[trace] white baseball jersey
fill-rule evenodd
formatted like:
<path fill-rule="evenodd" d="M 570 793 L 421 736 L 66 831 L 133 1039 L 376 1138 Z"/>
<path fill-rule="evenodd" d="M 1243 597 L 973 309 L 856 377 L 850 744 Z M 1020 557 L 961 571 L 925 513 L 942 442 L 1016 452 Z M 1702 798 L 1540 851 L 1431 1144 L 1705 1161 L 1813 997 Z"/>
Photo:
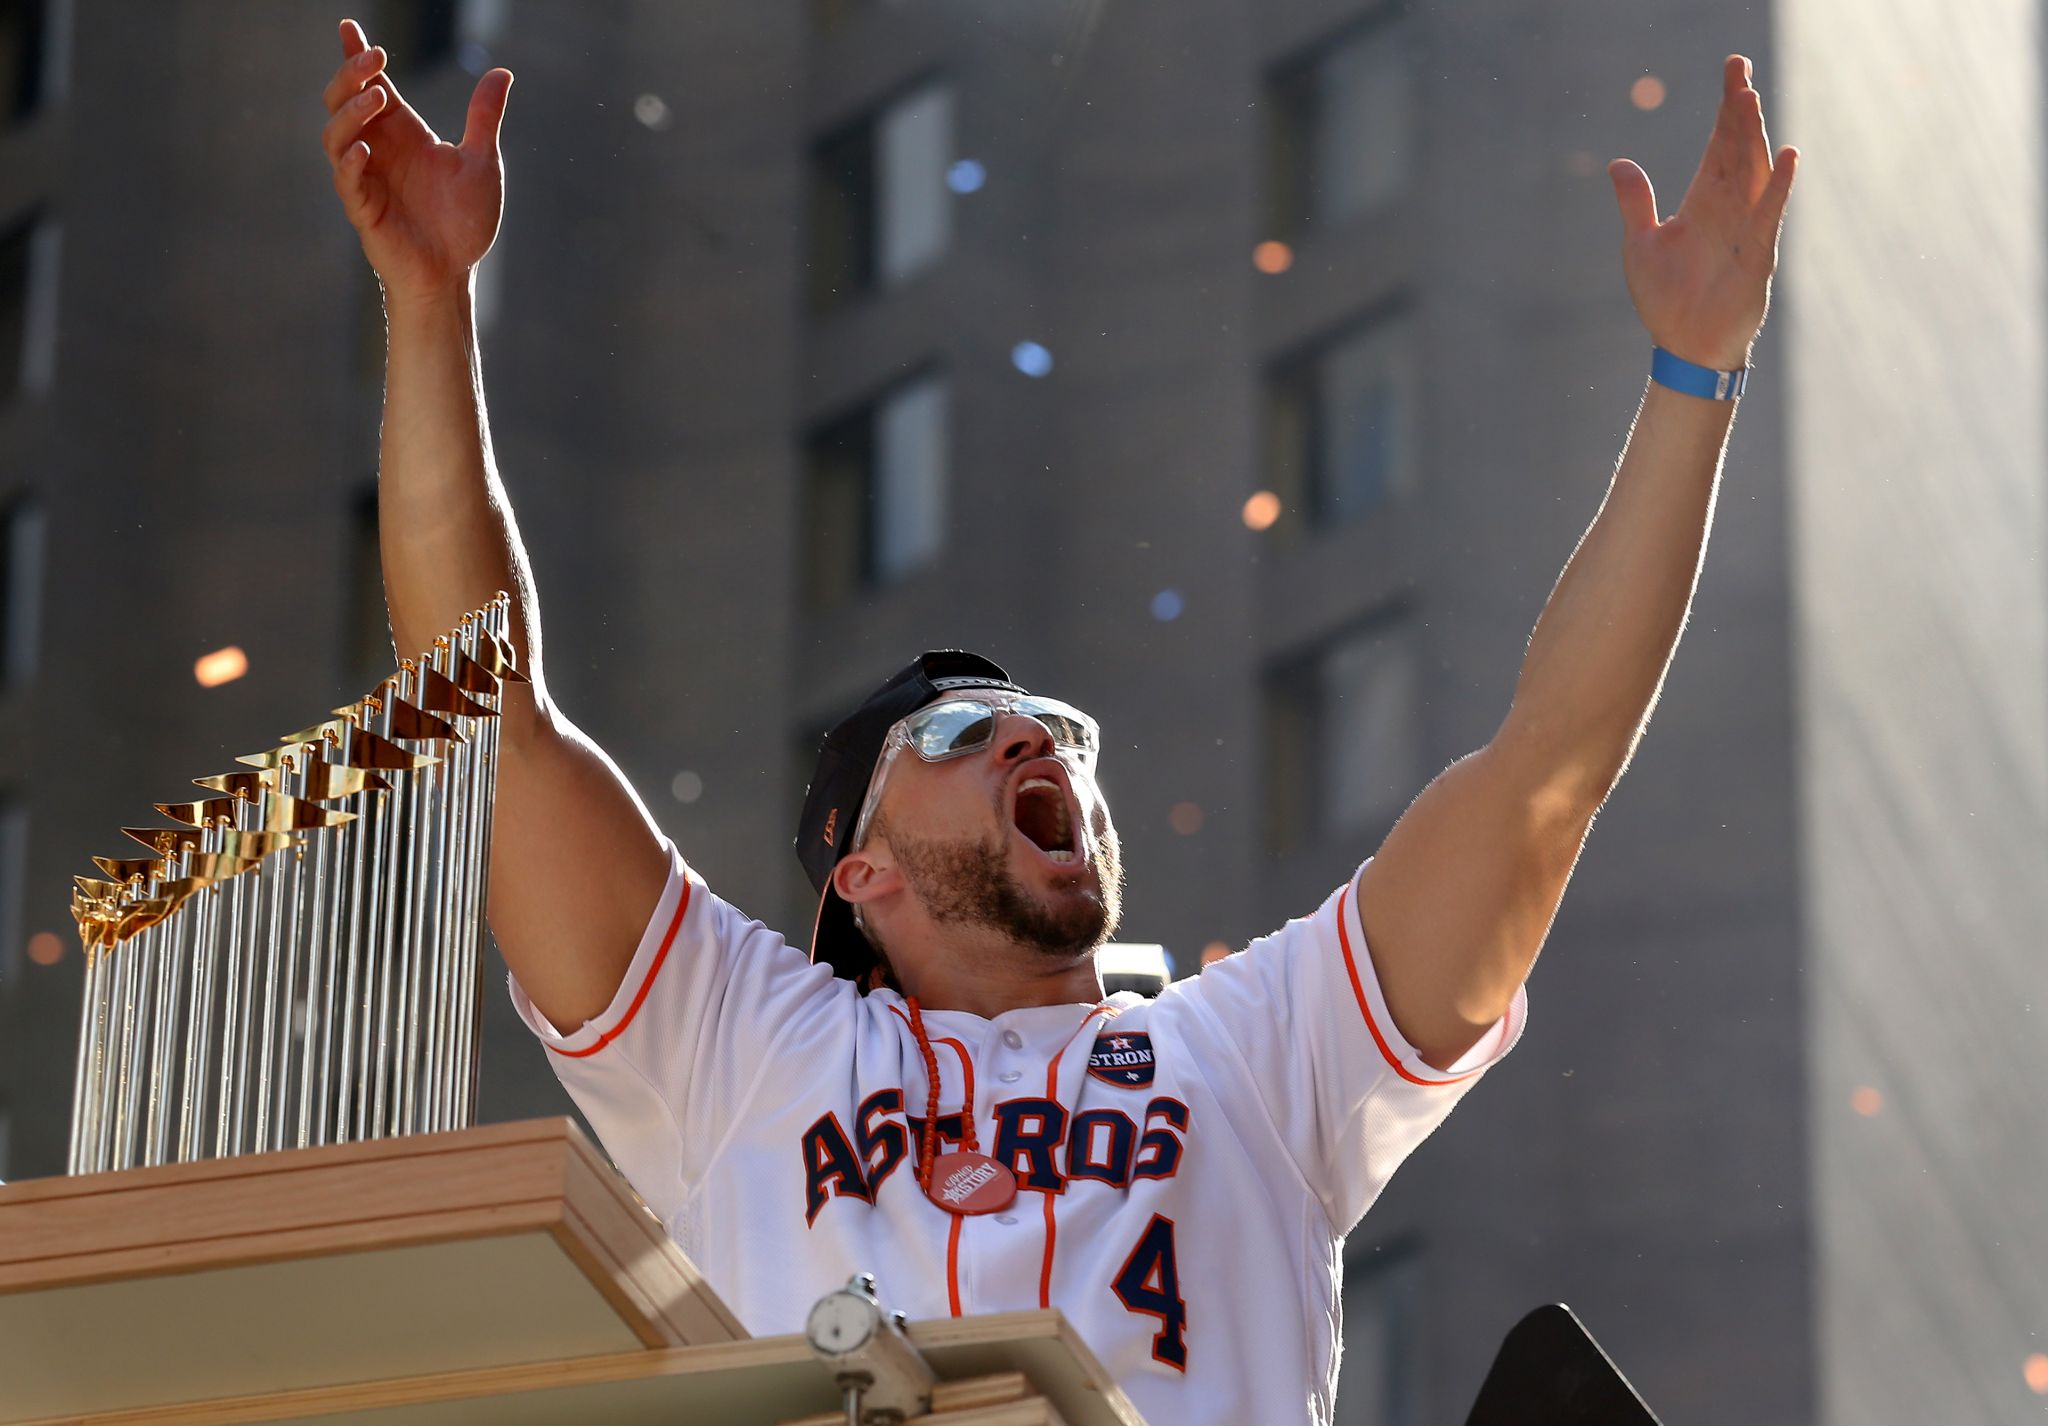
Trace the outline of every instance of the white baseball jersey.
<path fill-rule="evenodd" d="M 1426 1066 L 1393 1026 L 1375 978 L 1349 883 L 1316 910 L 1151 1000 L 1126 992 L 1098 1004 L 1021 1008 L 990 1019 L 953 1009 L 922 1012 L 939 1070 L 939 1153 L 964 1142 L 963 1106 L 970 1105 L 980 1150 L 1015 1170 L 1020 1192 L 999 1214 L 958 1217 L 929 1202 L 917 1180 L 918 1147 L 928 1104 L 927 1070 L 900 996 L 885 990 L 866 994 L 712 893 L 671 847 L 672 873 L 612 1005 L 572 1034 L 558 1034 L 513 982 L 518 1009 L 616 1163 L 753 1334 L 800 1332 L 812 1303 L 858 1272 L 874 1272 L 884 1303 L 918 1318 L 1058 1307 L 1153 1423 L 1328 1422 L 1339 1364 L 1342 1241 L 1407 1155 L 1521 1036 L 1527 991 L 1462 1061 L 1445 1072 Z"/>

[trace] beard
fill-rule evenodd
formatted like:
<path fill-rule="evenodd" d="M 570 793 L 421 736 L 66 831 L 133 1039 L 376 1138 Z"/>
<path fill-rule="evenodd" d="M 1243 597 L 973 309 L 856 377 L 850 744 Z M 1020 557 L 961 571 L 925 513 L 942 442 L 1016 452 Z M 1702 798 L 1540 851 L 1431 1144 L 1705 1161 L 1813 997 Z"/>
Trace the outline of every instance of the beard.
<path fill-rule="evenodd" d="M 1115 933 L 1120 922 L 1122 881 L 1119 841 L 1105 811 L 1098 806 L 1093 820 L 1094 844 L 1087 864 L 1095 869 L 1101 897 L 1062 897 L 1053 902 L 1031 891 L 1012 874 L 1001 834 L 989 839 L 918 839 L 878 825 L 901 866 L 910 887 L 935 923 L 984 927 L 1048 959 L 1066 963 L 1090 953 Z"/>

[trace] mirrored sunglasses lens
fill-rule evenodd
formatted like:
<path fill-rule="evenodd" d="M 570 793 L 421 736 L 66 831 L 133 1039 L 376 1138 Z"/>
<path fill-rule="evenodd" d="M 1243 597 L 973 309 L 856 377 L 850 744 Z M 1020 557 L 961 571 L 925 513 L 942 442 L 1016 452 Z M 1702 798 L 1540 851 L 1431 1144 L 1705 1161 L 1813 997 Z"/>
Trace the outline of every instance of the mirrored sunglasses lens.
<path fill-rule="evenodd" d="M 1085 716 L 1071 706 L 1052 700 L 1029 699 L 1018 702 L 1018 710 L 1029 714 L 1045 725 L 1058 743 L 1075 748 L 1092 750 L 1095 743 L 1093 730 Z"/>
<path fill-rule="evenodd" d="M 983 705 L 968 703 L 940 704 L 924 711 L 908 727 L 918 754 L 927 760 L 937 760 L 984 745 L 990 741 L 993 731 L 993 718 L 989 709 Z"/>

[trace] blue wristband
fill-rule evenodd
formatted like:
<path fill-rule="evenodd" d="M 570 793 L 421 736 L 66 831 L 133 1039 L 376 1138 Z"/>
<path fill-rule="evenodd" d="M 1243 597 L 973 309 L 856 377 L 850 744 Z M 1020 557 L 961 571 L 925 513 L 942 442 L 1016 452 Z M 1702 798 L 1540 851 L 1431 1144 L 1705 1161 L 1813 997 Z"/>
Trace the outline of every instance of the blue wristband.
<path fill-rule="evenodd" d="M 1743 393 L 1751 367 L 1746 366 L 1732 371 L 1721 371 L 1689 362 L 1653 344 L 1652 379 L 1680 392 L 1712 400 L 1733 400 Z"/>

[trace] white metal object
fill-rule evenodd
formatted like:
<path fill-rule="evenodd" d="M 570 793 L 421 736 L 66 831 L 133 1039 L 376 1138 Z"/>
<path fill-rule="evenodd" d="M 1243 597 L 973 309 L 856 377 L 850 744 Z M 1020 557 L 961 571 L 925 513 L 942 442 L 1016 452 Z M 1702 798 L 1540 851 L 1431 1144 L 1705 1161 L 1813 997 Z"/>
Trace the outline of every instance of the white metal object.
<path fill-rule="evenodd" d="M 1128 943 L 1108 942 L 1098 948 L 1095 955 L 1096 967 L 1102 981 L 1105 994 L 1134 991 L 1149 998 L 1158 996 L 1172 979 L 1170 964 L 1164 946 L 1156 943 Z"/>
<path fill-rule="evenodd" d="M 929 1414 L 936 1376 L 903 1331 L 903 1314 L 887 1312 L 878 1299 L 873 1275 L 860 1273 L 844 1287 L 817 1300 L 806 1321 L 806 1337 L 815 1354 L 833 1373 L 836 1384 L 847 1394 L 848 1426 L 877 1426 Z"/>

